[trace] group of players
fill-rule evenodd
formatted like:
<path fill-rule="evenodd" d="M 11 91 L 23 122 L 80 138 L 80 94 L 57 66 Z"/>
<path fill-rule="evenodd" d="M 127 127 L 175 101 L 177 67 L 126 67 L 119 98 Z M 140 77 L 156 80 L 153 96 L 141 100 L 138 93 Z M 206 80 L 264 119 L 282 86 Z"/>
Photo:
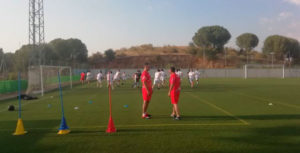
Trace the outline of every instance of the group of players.
<path fill-rule="evenodd" d="M 155 87 L 159 90 L 162 87 L 166 87 L 166 80 L 168 75 L 165 73 L 164 69 L 158 69 L 154 74 L 153 85 L 152 82 L 151 76 L 149 73 L 149 63 L 145 63 L 143 73 L 139 70 L 132 75 L 134 82 L 132 86 L 134 88 L 140 88 L 140 81 L 142 82 L 142 86 L 143 102 L 143 109 L 142 118 L 147 119 L 151 119 L 151 115 L 147 113 L 147 109 L 152 96 L 153 90 Z M 171 99 L 173 106 L 173 110 L 171 116 L 176 120 L 181 120 L 178 105 L 179 98 L 181 87 L 181 81 L 183 77 L 183 72 L 179 69 L 176 70 L 175 67 L 171 67 L 169 73 L 170 73 L 169 77 L 169 90 L 168 94 Z M 114 85 L 119 86 L 124 84 L 128 77 L 127 73 L 118 70 L 113 74 L 112 70 L 107 72 L 106 76 L 100 70 L 96 77 L 97 83 L 97 87 L 102 88 L 102 81 L 105 77 L 107 81 L 107 87 L 110 85 L 114 90 Z M 198 86 L 199 83 L 200 73 L 198 70 L 193 71 L 191 68 L 187 73 L 187 77 L 192 88 L 194 87 L 194 80 Z M 89 70 L 86 74 L 82 71 L 80 80 L 82 84 L 87 81 L 88 85 L 93 78 L 92 74 Z"/>
<path fill-rule="evenodd" d="M 115 84 L 117 86 L 123 85 L 125 81 L 129 78 L 127 74 L 124 72 L 120 73 L 122 71 L 118 70 L 114 73 L 114 75 L 112 71 L 108 71 L 106 75 L 101 72 L 103 71 L 99 71 L 99 72 L 96 76 L 97 83 L 97 87 L 102 88 L 102 82 L 106 77 L 107 82 L 107 86 L 110 82 L 113 89 Z M 166 85 L 167 74 L 165 73 L 164 69 L 157 69 L 157 70 L 154 74 L 154 78 L 152 88 L 155 88 L 160 89 L 161 87 L 165 87 Z M 199 84 L 200 74 L 199 70 L 192 71 L 194 70 L 190 69 L 187 73 L 188 82 L 193 89 L 194 86 Z M 142 73 L 139 69 L 132 76 L 134 82 L 132 85 L 133 88 L 139 88 L 140 86 L 140 81 Z M 92 79 L 93 81 L 93 77 L 92 74 L 89 70 L 87 73 L 82 72 L 80 80 L 83 85 L 85 83 L 83 82 L 87 82 L 89 84 Z M 183 74 L 181 70 L 177 69 L 175 73 L 176 74 L 182 79 L 183 78 Z"/>

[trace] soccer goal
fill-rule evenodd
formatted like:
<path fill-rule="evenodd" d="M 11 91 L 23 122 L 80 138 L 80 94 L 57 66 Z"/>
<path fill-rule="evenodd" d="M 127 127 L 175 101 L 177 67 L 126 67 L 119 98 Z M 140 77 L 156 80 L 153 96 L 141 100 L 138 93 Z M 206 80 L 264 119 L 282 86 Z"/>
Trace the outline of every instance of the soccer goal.
<path fill-rule="evenodd" d="M 45 92 L 47 92 L 58 88 L 59 87 L 58 76 L 58 72 L 60 72 L 61 79 L 62 85 L 63 87 L 70 86 L 71 89 L 72 87 L 73 81 L 72 74 L 72 69 L 71 67 L 61 66 L 48 66 L 42 65 L 40 66 L 32 66 L 28 68 L 28 87 L 26 93 L 27 94 L 40 94 L 43 96 Z"/>
<path fill-rule="evenodd" d="M 285 78 L 285 66 L 283 65 L 264 65 L 254 64 L 244 65 L 244 78 Z"/>

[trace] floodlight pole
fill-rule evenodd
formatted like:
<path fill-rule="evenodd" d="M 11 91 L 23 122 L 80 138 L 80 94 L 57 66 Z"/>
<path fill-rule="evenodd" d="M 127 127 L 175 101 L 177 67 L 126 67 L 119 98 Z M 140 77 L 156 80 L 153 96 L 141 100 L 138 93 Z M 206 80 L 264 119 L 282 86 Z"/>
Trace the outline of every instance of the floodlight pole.
<path fill-rule="evenodd" d="M 40 45 L 45 43 L 44 21 L 44 9 L 43 0 L 29 0 L 29 44 L 33 45 L 33 49 L 35 50 L 37 45 Z M 39 54 L 39 65 L 42 65 L 42 54 L 40 49 Z"/>

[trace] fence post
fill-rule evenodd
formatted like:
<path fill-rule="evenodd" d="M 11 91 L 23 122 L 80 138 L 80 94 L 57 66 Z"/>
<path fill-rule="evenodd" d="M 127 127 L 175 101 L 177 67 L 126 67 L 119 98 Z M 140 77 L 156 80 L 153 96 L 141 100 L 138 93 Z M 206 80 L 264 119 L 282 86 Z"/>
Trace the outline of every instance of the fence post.
<path fill-rule="evenodd" d="M 72 86 L 73 82 L 72 78 L 73 80 L 72 75 L 72 68 L 70 66 L 70 87 L 72 90 L 73 84 Z"/>
<path fill-rule="evenodd" d="M 44 87 L 43 74 L 43 68 L 41 64 L 40 67 L 40 77 L 41 81 L 40 79 L 41 83 L 41 95 L 44 96 Z"/>
<path fill-rule="evenodd" d="M 244 68 L 244 78 L 247 79 L 248 77 L 248 76 L 247 63 L 246 65 L 245 63 Z"/>
<path fill-rule="evenodd" d="M 285 79 L 285 65 L 283 65 L 282 78 Z"/>

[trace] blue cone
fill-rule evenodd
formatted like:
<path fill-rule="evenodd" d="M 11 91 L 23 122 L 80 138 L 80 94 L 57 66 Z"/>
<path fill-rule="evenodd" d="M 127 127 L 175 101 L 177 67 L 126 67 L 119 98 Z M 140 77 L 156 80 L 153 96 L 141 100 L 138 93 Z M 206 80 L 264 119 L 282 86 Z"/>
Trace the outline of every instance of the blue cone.
<path fill-rule="evenodd" d="M 59 130 L 68 130 L 69 128 L 67 125 L 66 121 L 64 116 L 63 115 L 61 122 L 61 124 Z"/>

